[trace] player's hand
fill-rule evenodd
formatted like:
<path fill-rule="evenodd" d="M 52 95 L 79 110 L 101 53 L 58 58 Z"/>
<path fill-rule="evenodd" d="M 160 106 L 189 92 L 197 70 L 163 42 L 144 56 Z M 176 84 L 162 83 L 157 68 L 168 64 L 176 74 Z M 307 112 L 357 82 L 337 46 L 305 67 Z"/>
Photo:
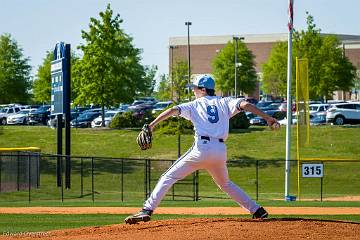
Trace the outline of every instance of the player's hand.
<path fill-rule="evenodd" d="M 268 126 L 273 130 L 278 130 L 280 129 L 280 125 L 276 119 L 271 117 L 267 118 L 269 119 L 266 119 Z"/>

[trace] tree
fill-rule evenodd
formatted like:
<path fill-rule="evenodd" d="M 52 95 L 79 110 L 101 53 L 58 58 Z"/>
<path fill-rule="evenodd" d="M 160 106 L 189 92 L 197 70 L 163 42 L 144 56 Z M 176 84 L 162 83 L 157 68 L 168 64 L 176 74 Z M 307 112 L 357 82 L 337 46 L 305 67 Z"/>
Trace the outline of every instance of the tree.
<path fill-rule="evenodd" d="M 13 102 L 22 103 L 26 103 L 29 99 L 29 91 L 31 86 L 30 77 L 31 66 L 28 63 L 30 59 L 23 56 L 22 49 L 18 45 L 16 41 L 12 38 L 10 34 L 5 34 L 0 36 L 0 103 L 9 103 Z"/>
<path fill-rule="evenodd" d="M 263 79 L 264 79 L 262 87 L 267 93 L 276 96 L 285 96 L 286 92 L 287 84 L 287 42 L 277 42 L 272 49 L 270 55 L 269 59 L 263 66 Z"/>
<path fill-rule="evenodd" d="M 53 53 L 48 51 L 46 54 L 46 56 L 43 61 L 43 64 L 39 66 L 33 85 L 33 97 L 35 101 L 35 102 L 44 103 L 50 103 L 51 91 L 51 62 L 53 59 Z"/>
<path fill-rule="evenodd" d="M 141 94 L 140 92 L 140 95 L 149 96 L 153 94 L 155 85 L 156 84 L 156 80 L 155 78 L 157 70 L 157 66 L 155 65 L 151 65 L 153 66 L 146 66 L 145 69 L 145 75 L 143 79 L 145 87 L 145 89 L 143 93 Z"/>
<path fill-rule="evenodd" d="M 235 87 L 235 72 L 234 68 L 235 60 L 235 41 L 229 41 L 225 47 L 221 50 L 213 60 L 212 64 L 213 68 L 213 72 L 216 82 L 217 89 L 223 93 L 228 94 L 234 91 Z M 250 50 L 246 46 L 242 41 L 239 41 L 237 49 L 238 63 L 241 63 L 237 70 L 237 88 L 240 92 L 245 93 L 251 93 L 255 90 L 256 86 L 257 78 L 254 61 L 254 56 Z"/>
<path fill-rule="evenodd" d="M 187 87 L 186 86 L 188 83 L 188 65 L 187 61 L 181 60 L 179 61 L 178 61 L 174 64 L 172 76 L 173 76 L 173 90 L 178 102 L 185 100 L 188 96 L 187 92 L 186 91 Z"/>
<path fill-rule="evenodd" d="M 293 67 L 292 72 L 295 73 L 295 61 L 296 57 L 301 58 L 307 58 L 309 62 L 308 74 L 309 78 L 309 98 L 316 99 L 331 98 L 334 91 L 338 90 L 349 91 L 354 84 L 356 77 L 356 69 L 351 63 L 347 57 L 343 54 L 340 41 L 333 35 L 321 36 L 321 30 L 316 28 L 313 17 L 308 14 L 307 19 L 307 31 L 294 31 L 293 52 Z M 274 94 L 285 95 L 286 93 L 287 43 L 283 42 L 275 45 L 270 55 L 269 59 L 263 66 L 263 83 L 264 89 L 267 93 Z M 295 86 L 295 74 L 293 74 L 292 85 Z M 295 87 L 293 87 L 291 92 L 295 93 Z"/>
<path fill-rule="evenodd" d="M 104 113 L 104 106 L 109 106 L 117 104 L 120 102 L 128 102 L 132 100 L 137 93 L 145 91 L 148 87 L 143 79 L 145 75 L 144 68 L 140 63 L 140 56 L 141 50 L 136 48 L 132 44 L 132 38 L 125 33 L 119 26 L 123 21 L 118 13 L 114 18 L 109 4 L 104 12 L 100 12 L 100 20 L 93 18 L 90 19 L 89 32 L 82 31 L 82 37 L 86 43 L 78 47 L 83 51 L 83 57 L 75 65 L 73 77 L 76 82 L 74 85 L 76 92 L 75 104 L 88 104 L 92 103 L 101 105 Z"/>
<path fill-rule="evenodd" d="M 163 101 L 171 99 L 171 93 L 172 89 L 171 88 L 171 84 L 167 75 L 165 74 L 164 74 L 160 76 L 160 80 L 158 88 L 156 93 L 155 94 L 156 98 Z"/>

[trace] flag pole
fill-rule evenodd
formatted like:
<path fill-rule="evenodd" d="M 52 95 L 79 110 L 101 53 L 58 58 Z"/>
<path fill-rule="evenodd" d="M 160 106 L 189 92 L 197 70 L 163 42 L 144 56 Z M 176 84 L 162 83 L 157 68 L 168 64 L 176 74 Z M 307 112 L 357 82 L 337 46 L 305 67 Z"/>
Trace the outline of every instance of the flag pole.
<path fill-rule="evenodd" d="M 287 114 L 286 137 L 286 149 L 285 172 L 285 200 L 290 200 L 289 189 L 290 191 L 290 160 L 291 134 L 292 112 L 291 86 L 292 74 L 292 41 L 293 19 L 293 0 L 289 0 L 288 13 L 288 31 L 289 29 L 288 36 L 288 52 L 287 75 Z"/>

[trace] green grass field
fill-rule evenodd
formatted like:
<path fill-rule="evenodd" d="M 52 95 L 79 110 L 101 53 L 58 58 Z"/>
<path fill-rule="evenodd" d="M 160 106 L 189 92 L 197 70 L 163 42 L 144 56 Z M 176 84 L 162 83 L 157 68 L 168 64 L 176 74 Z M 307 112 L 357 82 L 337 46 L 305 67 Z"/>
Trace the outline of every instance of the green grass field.
<path fill-rule="evenodd" d="M 288 202 L 273 199 L 283 199 L 284 182 L 285 132 L 284 128 L 277 132 L 273 132 L 264 127 L 252 127 L 246 130 L 241 130 L 231 133 L 227 142 L 229 159 L 237 160 L 236 164 L 231 164 L 229 168 L 230 178 L 244 189 L 252 198 L 256 198 L 255 160 L 267 160 L 259 165 L 259 203 L 265 206 L 311 206 L 360 207 L 360 202 L 344 202 L 340 200 L 335 202 L 320 202 L 320 179 L 301 179 L 301 198 L 313 198 L 317 201 L 302 201 Z M 95 202 L 91 199 L 91 178 L 89 170 L 89 161 L 83 163 L 86 169 L 84 179 L 84 195 L 80 198 L 80 188 L 79 163 L 76 159 L 73 164 L 72 186 L 71 190 L 64 190 L 64 202 L 61 202 L 61 189 L 56 187 L 55 164 L 48 159 L 46 166 L 42 171 L 40 189 L 31 189 L 31 202 L 28 202 L 28 191 L 23 191 L 12 193 L 0 193 L 0 205 L 10 207 L 23 206 L 141 206 L 144 199 L 143 188 L 144 173 L 142 165 L 134 166 L 129 165 L 124 176 L 124 186 L 125 190 L 124 201 L 121 201 L 119 163 L 103 160 L 95 162 Z M 140 151 L 134 141 L 139 130 L 114 130 L 72 129 L 72 156 L 97 156 L 123 158 L 177 159 L 177 136 L 155 134 L 153 148 L 148 151 Z M 360 126 L 320 126 L 311 128 L 311 145 L 303 149 L 304 157 L 352 159 L 360 159 L 360 150 L 357 139 L 360 134 Z M 111 224 L 121 222 L 124 216 L 109 215 L 67 215 L 63 216 L 4 214 L 0 216 L 0 232 L 45 231 L 51 229 Z M 360 196 L 360 162 L 325 162 L 325 175 L 323 183 L 323 197 L 340 197 L 352 195 Z M 0 147 L 39 147 L 43 153 L 56 153 L 56 131 L 47 127 L 35 126 L 4 126 L 0 138 Z M 171 202 L 172 196 L 168 195 L 160 206 L 237 206 L 234 202 L 228 199 L 215 185 L 208 174 L 200 170 L 200 201 L 194 202 L 191 197 L 177 197 Z M 153 165 L 152 188 L 156 180 L 169 165 L 160 163 Z M 293 162 L 291 176 L 291 195 L 297 195 L 297 167 Z M 181 152 L 183 153 L 192 145 L 193 135 L 181 135 Z M 307 217 L 359 221 L 359 215 L 351 216 L 305 216 Z M 192 192 L 192 186 L 182 185 L 176 187 L 176 193 L 181 194 Z M 291 154 L 292 158 L 296 158 L 295 128 L 293 128 Z M 154 219 L 184 217 L 186 216 L 159 215 Z M 25 224 L 34 218 L 40 228 L 34 228 L 34 224 Z M 214 196 L 227 199 L 218 199 L 206 198 Z M 7 223 L 11 217 L 11 224 Z"/>
<path fill-rule="evenodd" d="M 229 159 L 236 159 L 229 167 L 229 173 L 232 180 L 243 188 L 251 197 L 256 198 L 256 182 L 258 186 L 258 200 L 282 199 L 284 182 L 285 128 L 278 132 L 273 132 L 264 127 L 250 127 L 252 128 L 231 133 L 227 142 Z M 126 157 L 134 158 L 176 159 L 177 149 L 177 136 L 155 134 L 154 147 L 148 151 L 139 151 L 134 139 L 139 131 L 126 130 L 72 129 L 72 155 L 81 156 Z M 144 171 L 143 162 L 126 161 L 124 176 L 124 195 L 121 197 L 121 164 L 118 160 L 104 159 L 97 159 L 94 163 L 94 195 L 95 201 L 104 201 L 115 202 L 123 197 L 125 202 L 135 199 L 143 200 Z M 360 149 L 356 140 L 360 133 L 360 127 L 319 126 L 311 128 L 311 145 L 303 149 L 304 157 L 352 159 L 359 159 Z M 360 195 L 360 162 L 325 162 L 325 176 L 323 180 L 323 198 Z M 0 141 L 0 147 L 17 147 L 32 146 L 41 148 L 43 153 L 56 153 L 56 142 L 55 130 L 40 126 L 5 126 Z M 31 189 L 31 201 L 61 201 L 61 189 L 56 187 L 56 158 L 49 159 L 42 158 L 41 180 L 39 189 Z M 92 203 L 92 192 L 90 168 L 91 164 L 90 159 L 84 160 L 83 194 L 81 197 L 80 159 L 72 159 L 72 186 L 70 190 L 64 190 L 64 201 L 75 201 Z M 225 194 L 216 187 L 208 173 L 200 170 L 199 179 L 200 184 L 199 191 L 200 198 L 214 197 L 227 198 Z M 300 178 L 300 198 L 320 199 L 320 179 Z M 151 187 L 155 186 L 157 180 L 164 171 L 172 164 L 168 162 L 153 162 L 151 168 Z M 0 202 L 28 202 L 28 191 L 21 191 L 14 193 L 1 193 Z M 297 163 L 292 161 L 291 182 L 291 194 L 297 195 Z M 176 186 L 176 195 L 190 194 L 193 190 L 191 185 Z M 192 135 L 182 135 L 181 142 L 183 153 L 192 143 Z M 263 160 L 259 163 L 258 178 L 257 183 L 255 160 Z M 191 198 L 176 197 L 177 200 L 191 200 Z M 296 156 L 295 147 L 292 147 L 292 157 Z M 293 136 L 293 145 L 297 145 Z"/>
<path fill-rule="evenodd" d="M 154 138 L 153 149 L 146 151 L 140 151 L 136 144 L 135 139 L 139 130 L 112 130 L 108 129 L 104 130 L 96 129 L 71 129 L 72 149 L 72 155 L 79 156 L 129 157 L 138 158 L 147 157 L 161 159 L 176 159 L 178 146 L 177 141 L 177 136 L 170 135 L 154 134 Z M 252 127 L 245 130 L 239 130 L 230 134 L 226 143 L 228 148 L 228 159 L 285 159 L 285 130 L 284 126 L 279 132 L 272 132 L 266 127 Z M 338 158 L 342 158 L 360 159 L 360 150 L 357 139 L 360 134 L 360 126 L 317 126 L 311 128 L 311 133 L 310 146 L 304 149 L 304 157 Z M 38 147 L 45 153 L 56 153 L 56 130 L 43 126 L 3 126 L 3 134 L 0 138 L 0 147 L 25 147 L 29 146 Z M 184 153 L 192 145 L 193 139 L 193 135 L 181 135 L 181 152 Z M 293 159 L 296 159 L 296 128 L 293 127 L 292 134 L 291 155 Z"/>

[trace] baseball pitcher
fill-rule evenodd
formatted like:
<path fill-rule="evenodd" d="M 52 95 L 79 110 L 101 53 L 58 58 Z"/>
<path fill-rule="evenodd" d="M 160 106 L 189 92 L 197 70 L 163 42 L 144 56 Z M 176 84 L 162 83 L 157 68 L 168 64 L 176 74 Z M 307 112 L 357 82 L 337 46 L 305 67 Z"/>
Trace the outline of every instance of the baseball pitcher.
<path fill-rule="evenodd" d="M 277 121 L 260 110 L 255 106 L 241 99 L 216 97 L 214 93 L 215 85 L 214 79 L 208 75 L 202 75 L 197 77 L 192 85 L 193 92 L 196 99 L 192 101 L 178 105 L 164 111 L 152 122 L 148 125 L 144 126 L 137 139 L 137 142 L 143 151 L 151 147 L 152 133 L 154 128 L 157 124 L 171 116 L 177 115 L 189 120 L 193 123 L 195 132 L 194 143 L 192 147 L 182 156 L 162 175 L 150 196 L 145 202 L 141 211 L 126 218 L 125 223 L 132 224 L 143 221 L 149 221 L 153 212 L 158 206 L 165 195 L 175 182 L 182 179 L 197 170 L 204 169 L 210 174 L 217 185 L 241 206 L 246 209 L 257 219 L 267 218 L 268 214 L 264 208 L 260 206 L 254 201 L 238 186 L 229 179 L 228 171 L 226 163 L 227 159 L 227 151 L 225 143 L 228 136 L 229 128 L 229 119 L 241 111 L 249 111 L 265 119 L 271 128 L 276 129 L 280 126 Z"/>

